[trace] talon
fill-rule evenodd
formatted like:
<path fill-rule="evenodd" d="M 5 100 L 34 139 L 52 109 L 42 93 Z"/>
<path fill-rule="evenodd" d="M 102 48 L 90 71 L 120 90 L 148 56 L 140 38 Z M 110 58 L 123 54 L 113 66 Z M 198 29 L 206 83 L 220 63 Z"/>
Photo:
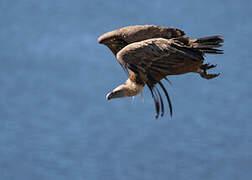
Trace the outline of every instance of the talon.
<path fill-rule="evenodd" d="M 220 73 L 216 74 L 208 74 L 203 72 L 199 74 L 202 76 L 200 77 L 210 80 L 208 79 L 212 79 L 217 77 L 221 74 Z"/>
<path fill-rule="evenodd" d="M 216 64 L 214 65 L 212 65 L 208 66 L 208 69 L 214 68 L 218 65 Z"/>
<path fill-rule="evenodd" d="M 205 71 L 209 69 L 214 68 L 218 65 L 217 64 L 213 65 L 211 65 L 208 63 L 206 64 L 204 64 L 200 66 L 201 69 Z"/>

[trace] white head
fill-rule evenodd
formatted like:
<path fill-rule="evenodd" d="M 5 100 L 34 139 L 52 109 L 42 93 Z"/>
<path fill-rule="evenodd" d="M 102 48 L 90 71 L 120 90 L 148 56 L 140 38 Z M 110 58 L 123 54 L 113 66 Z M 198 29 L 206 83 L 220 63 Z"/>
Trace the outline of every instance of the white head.
<path fill-rule="evenodd" d="M 126 85 L 124 84 L 122 85 L 121 85 L 116 88 L 111 92 L 106 95 L 106 99 L 109 100 L 115 98 L 127 97 L 128 95 L 128 89 Z"/>
<path fill-rule="evenodd" d="M 123 84 L 114 89 L 114 90 L 106 95 L 106 99 L 109 100 L 114 98 L 118 98 L 125 97 L 134 96 L 141 92 L 144 85 L 137 84 L 134 82 L 132 82 L 129 78 L 126 82 L 126 84 Z"/>

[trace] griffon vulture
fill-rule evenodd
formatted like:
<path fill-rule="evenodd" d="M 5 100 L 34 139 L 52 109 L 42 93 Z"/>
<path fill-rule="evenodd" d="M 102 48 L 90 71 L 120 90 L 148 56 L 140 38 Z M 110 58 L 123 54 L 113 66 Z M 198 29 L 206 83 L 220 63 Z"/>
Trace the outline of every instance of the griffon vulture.
<path fill-rule="evenodd" d="M 157 83 L 163 91 L 167 99 L 170 110 L 170 114 L 172 117 L 172 105 L 167 90 L 160 80 L 164 79 L 168 80 L 165 76 L 183 74 L 192 72 L 199 73 L 202 78 L 209 79 L 216 78 L 219 74 L 207 74 L 206 70 L 216 67 L 216 65 L 204 64 L 204 57 L 205 53 L 220 54 L 224 51 L 215 48 L 220 47 L 224 41 L 220 36 L 212 36 L 195 39 L 191 39 L 188 37 L 184 37 L 185 33 L 179 29 L 173 28 L 168 28 L 151 25 L 137 25 L 135 26 L 130 26 L 118 29 L 104 34 L 98 38 L 98 43 L 106 45 L 113 52 L 120 64 L 128 74 L 130 78 L 126 79 L 126 83 L 119 86 L 110 92 L 106 97 L 108 99 L 134 96 L 140 93 L 145 85 L 149 88 L 155 104 L 156 114 L 155 119 L 159 117 L 161 108 L 161 118 L 164 114 L 164 103 L 160 92 L 157 86 Z"/>

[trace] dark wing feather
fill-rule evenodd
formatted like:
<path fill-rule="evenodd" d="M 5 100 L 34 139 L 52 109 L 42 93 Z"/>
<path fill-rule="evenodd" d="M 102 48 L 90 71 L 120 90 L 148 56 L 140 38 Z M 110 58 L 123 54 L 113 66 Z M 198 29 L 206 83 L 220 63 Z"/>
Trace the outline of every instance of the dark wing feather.
<path fill-rule="evenodd" d="M 160 81 L 168 75 L 172 73 L 173 69 L 178 66 L 183 66 L 184 63 L 189 60 L 194 61 L 203 61 L 203 55 L 200 51 L 190 48 L 185 45 L 180 44 L 175 41 L 178 39 L 171 39 L 169 40 L 161 38 L 154 38 L 143 41 L 134 43 L 127 46 L 118 52 L 117 56 L 118 61 L 125 67 L 137 74 L 142 74 L 137 77 L 142 77 L 144 82 L 146 83 L 150 90 L 155 103 L 156 111 L 156 119 L 159 115 L 160 111 L 160 102 L 161 104 L 161 116 L 164 114 L 163 101 L 160 93 L 155 86 L 158 83 L 164 92 L 168 102 L 170 109 L 170 113 L 172 116 L 172 107 L 170 99 L 168 94 L 164 86 Z"/>
<path fill-rule="evenodd" d="M 173 69 L 176 67 L 181 66 L 188 62 L 188 60 L 193 61 L 201 61 L 205 58 L 203 58 L 203 54 L 198 50 L 193 48 L 186 45 L 178 44 L 176 39 L 171 39 L 169 40 L 161 38 L 154 38 L 130 44 L 117 53 L 117 60 L 126 68 L 130 69 L 134 72 L 143 73 L 145 76 L 152 75 L 154 79 L 154 84 L 168 75 L 172 73 Z M 146 81 L 146 83 L 148 79 L 147 77 Z"/>

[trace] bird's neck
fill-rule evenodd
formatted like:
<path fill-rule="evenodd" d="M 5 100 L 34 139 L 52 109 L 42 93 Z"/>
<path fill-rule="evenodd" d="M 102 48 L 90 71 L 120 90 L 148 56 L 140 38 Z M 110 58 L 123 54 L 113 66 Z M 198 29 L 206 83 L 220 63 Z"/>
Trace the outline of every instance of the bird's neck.
<path fill-rule="evenodd" d="M 130 96 L 134 96 L 141 92 L 144 86 L 144 84 L 138 84 L 135 82 L 129 79 L 128 79 L 125 84 L 127 88 L 127 92 L 128 90 L 127 95 Z"/>

